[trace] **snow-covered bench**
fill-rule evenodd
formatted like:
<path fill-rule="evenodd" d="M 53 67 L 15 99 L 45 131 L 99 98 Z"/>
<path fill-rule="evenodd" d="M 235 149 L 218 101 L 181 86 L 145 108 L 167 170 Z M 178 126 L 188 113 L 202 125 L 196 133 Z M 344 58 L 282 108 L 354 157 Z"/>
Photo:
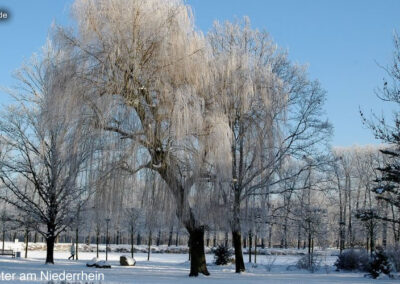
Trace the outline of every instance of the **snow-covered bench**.
<path fill-rule="evenodd" d="M 15 255 L 15 252 L 12 250 L 0 250 L 0 255 L 8 255 L 13 257 L 14 259 Z"/>

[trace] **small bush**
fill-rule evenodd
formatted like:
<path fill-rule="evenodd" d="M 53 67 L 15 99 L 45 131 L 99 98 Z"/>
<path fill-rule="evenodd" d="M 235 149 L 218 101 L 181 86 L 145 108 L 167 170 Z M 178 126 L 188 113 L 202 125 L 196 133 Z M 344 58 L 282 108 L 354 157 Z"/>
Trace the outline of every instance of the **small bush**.
<path fill-rule="evenodd" d="M 373 254 L 369 269 L 368 270 L 370 276 L 375 279 L 379 277 L 382 274 L 386 274 L 387 276 L 392 277 L 391 273 L 392 269 L 391 265 L 385 252 L 382 248 L 377 248 Z"/>
<path fill-rule="evenodd" d="M 342 252 L 338 257 L 337 261 L 335 263 L 336 268 L 339 270 L 339 269 L 352 271 L 353 270 L 363 271 L 367 271 L 369 267 L 369 258 L 368 254 L 365 250 L 347 249 Z"/>
<path fill-rule="evenodd" d="M 311 255 L 305 255 L 300 258 L 297 263 L 296 266 L 298 269 L 305 269 L 311 272 L 315 272 L 315 271 L 319 270 L 321 263 L 322 262 L 320 258 L 317 257 L 313 254 L 309 254 Z"/>
<path fill-rule="evenodd" d="M 224 265 L 228 264 L 232 262 L 232 258 L 231 258 L 233 253 L 227 247 L 223 245 L 219 245 L 214 251 L 214 257 L 216 266 L 217 265 Z"/>

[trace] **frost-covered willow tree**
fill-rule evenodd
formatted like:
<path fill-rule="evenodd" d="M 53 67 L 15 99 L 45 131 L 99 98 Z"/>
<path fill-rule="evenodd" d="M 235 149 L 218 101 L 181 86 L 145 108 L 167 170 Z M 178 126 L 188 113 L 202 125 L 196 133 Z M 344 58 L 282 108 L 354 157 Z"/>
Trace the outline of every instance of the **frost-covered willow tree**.
<path fill-rule="evenodd" d="M 230 129 L 224 116 L 213 97 L 210 69 L 211 58 L 206 40 L 201 33 L 195 30 L 190 9 L 180 0 L 91 0 L 87 1 L 76 0 L 74 4 L 74 12 L 78 28 L 76 33 L 60 29 L 58 37 L 66 48 L 71 48 L 81 64 L 79 75 L 87 91 L 80 94 L 82 101 L 89 102 L 97 116 L 97 126 L 110 132 L 118 133 L 122 139 L 129 139 L 134 144 L 139 145 L 137 153 L 145 163 L 133 168 L 129 163 L 124 163 L 124 168 L 133 174 L 141 169 L 147 168 L 157 173 L 167 185 L 177 205 L 177 216 L 190 234 L 191 266 L 190 275 L 197 276 L 199 272 L 208 275 L 204 252 L 204 225 L 195 214 L 195 205 L 188 197 L 190 191 L 195 189 L 199 181 L 210 177 L 210 172 L 217 173 L 221 178 L 230 164 Z M 105 111 L 96 103 L 109 97 L 118 102 L 115 108 Z M 117 114 L 125 113 L 124 118 Z"/>
<path fill-rule="evenodd" d="M 82 121 L 84 110 L 77 101 L 71 100 L 71 94 L 80 91 L 78 86 L 74 84 L 75 64 L 67 60 L 70 55 L 52 48 L 50 43 L 44 49 L 43 54 L 33 59 L 31 63 L 24 66 L 15 76 L 19 82 L 18 88 L 9 92 L 15 97 L 15 103 L 10 105 L 2 114 L 0 125 L 1 158 L 0 160 L 1 198 L 23 213 L 21 219 L 15 220 L 38 232 L 46 239 L 47 247 L 46 263 L 54 263 L 53 254 L 55 241 L 58 235 L 74 221 L 77 210 L 89 195 L 87 184 L 78 184 L 77 180 L 94 144 L 88 126 Z M 24 218 L 29 216 L 30 223 L 25 222 Z"/>
<path fill-rule="evenodd" d="M 231 167 L 232 179 L 228 187 L 228 196 L 230 196 L 232 237 L 235 249 L 236 272 L 245 271 L 241 247 L 241 203 L 249 196 L 255 194 L 268 194 L 269 187 L 280 182 L 276 171 L 284 165 L 287 158 L 297 159 L 317 153 L 318 146 L 324 143 L 332 130 L 330 124 L 323 119 L 323 105 L 325 98 L 325 93 L 317 82 L 308 79 L 305 68 L 291 63 L 287 58 L 287 54 L 279 49 L 266 32 L 251 29 L 249 21 L 246 17 L 242 22 L 220 24 L 216 23 L 208 37 L 215 60 L 213 72 L 215 83 L 214 94 L 222 110 L 228 118 L 229 127 L 232 132 L 231 149 L 232 163 Z M 306 169 L 301 168 L 295 175 L 299 174 Z"/>

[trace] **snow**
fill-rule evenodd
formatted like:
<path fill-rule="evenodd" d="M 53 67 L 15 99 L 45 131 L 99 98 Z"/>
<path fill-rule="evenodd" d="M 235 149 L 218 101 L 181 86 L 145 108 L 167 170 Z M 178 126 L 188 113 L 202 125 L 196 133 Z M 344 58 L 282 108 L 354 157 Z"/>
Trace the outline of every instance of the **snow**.
<path fill-rule="evenodd" d="M 47 281 L 39 281 L 42 272 L 58 276 L 63 273 L 79 275 L 93 273 L 96 277 L 105 276 L 103 281 L 93 281 L 89 283 L 172 283 L 176 284 L 183 283 L 218 283 L 222 284 L 249 283 L 305 283 L 309 284 L 324 283 L 375 283 L 373 279 L 365 278 L 363 273 L 352 272 L 348 273 L 334 271 L 333 264 L 337 257 L 330 254 L 321 255 L 322 264 L 319 272 L 311 273 L 295 268 L 295 264 L 302 255 L 257 255 L 257 265 L 246 263 L 247 271 L 239 275 L 234 273 L 234 265 L 218 266 L 212 264 L 213 254 L 206 255 L 209 270 L 211 275 L 207 277 L 202 275 L 196 278 L 189 278 L 189 263 L 187 254 L 165 254 L 161 253 L 153 254 L 147 262 L 147 254 L 142 252 L 135 253 L 136 266 L 119 266 L 119 258 L 124 253 L 114 252 L 108 252 L 108 262 L 112 265 L 112 269 L 102 269 L 86 267 L 86 263 L 97 255 L 92 252 L 78 252 L 79 261 L 67 260 L 69 254 L 68 250 L 55 252 L 55 265 L 45 265 L 44 261 L 46 252 L 42 250 L 29 251 L 28 259 L 23 258 L 15 259 L 6 256 L 0 257 L 0 282 L 2 273 L 15 273 L 15 278 L 4 283 L 32 283 L 36 281 L 25 281 L 19 280 L 19 274 L 29 272 L 34 274 L 38 277 L 36 283 L 47 283 Z M 400 280 L 380 279 L 378 283 L 397 283 Z M 105 253 L 101 252 L 98 260 L 105 260 Z M 267 267 L 273 263 L 270 272 Z M 246 254 L 245 261 L 249 260 Z M 53 283 L 61 283 L 56 281 Z"/>
<path fill-rule="evenodd" d="M 89 260 L 86 264 L 86 266 L 91 267 L 95 266 L 95 264 L 99 261 L 95 256 L 93 259 Z"/>

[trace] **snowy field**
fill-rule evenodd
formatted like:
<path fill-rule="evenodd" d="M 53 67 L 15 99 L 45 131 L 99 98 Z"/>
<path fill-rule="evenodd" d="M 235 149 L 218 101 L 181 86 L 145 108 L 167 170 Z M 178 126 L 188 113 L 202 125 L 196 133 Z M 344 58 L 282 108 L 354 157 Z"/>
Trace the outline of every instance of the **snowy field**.
<path fill-rule="evenodd" d="M 322 257 L 322 263 L 320 271 L 311 273 L 293 268 L 296 262 L 300 256 L 288 255 L 271 256 L 261 255 L 257 257 L 257 267 L 247 264 L 247 272 L 238 275 L 234 273 L 234 266 L 217 266 L 212 264 L 213 255 L 207 254 L 208 266 L 211 276 L 200 276 L 196 278 L 189 278 L 189 263 L 187 254 L 163 254 L 157 253 L 151 255 L 150 261 L 147 261 L 147 253 L 135 253 L 136 267 L 120 267 L 118 258 L 124 253 L 109 252 L 109 261 L 112 266 L 112 269 L 103 269 L 89 268 L 85 266 L 86 262 L 96 256 L 94 252 L 79 252 L 79 261 L 68 261 L 69 252 L 65 251 L 55 251 L 55 265 L 44 265 L 45 250 L 29 251 L 29 258 L 14 259 L 4 256 L 0 257 L 0 273 L 3 278 L 0 282 L 9 283 L 66 283 L 58 281 L 51 282 L 46 280 L 42 275 L 48 272 L 52 275 L 59 275 L 64 271 L 68 273 L 88 274 L 92 273 L 97 277 L 103 277 L 98 273 L 104 273 L 104 281 L 67 282 L 71 283 L 199 283 L 227 283 L 231 284 L 238 283 L 353 283 L 399 283 L 399 280 L 374 280 L 363 277 L 363 273 L 353 273 L 335 272 L 333 265 L 336 259 L 335 255 Z M 31 280 L 19 280 L 19 275 L 31 273 Z M 14 274 L 14 280 L 5 280 L 5 273 Z M 273 258 L 275 261 L 270 272 L 267 268 Z M 99 259 L 105 259 L 105 252 L 99 254 Z M 36 282 L 32 277 L 36 275 Z M 248 256 L 244 255 L 246 260 Z"/>

